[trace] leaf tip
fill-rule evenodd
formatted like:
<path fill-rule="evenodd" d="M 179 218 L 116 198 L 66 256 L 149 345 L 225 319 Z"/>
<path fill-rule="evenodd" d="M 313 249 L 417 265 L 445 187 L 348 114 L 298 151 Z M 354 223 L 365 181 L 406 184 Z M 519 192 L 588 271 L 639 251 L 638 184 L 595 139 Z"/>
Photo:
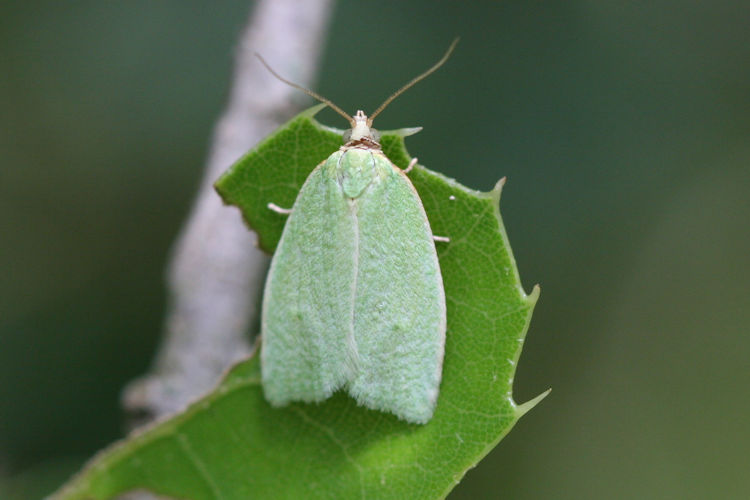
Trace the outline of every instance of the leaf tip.
<path fill-rule="evenodd" d="M 423 127 L 420 126 L 416 127 L 411 127 L 392 130 L 385 131 L 381 131 L 381 136 L 386 134 L 390 134 L 395 135 L 401 138 L 403 138 L 414 135 L 423 130 Z"/>
<path fill-rule="evenodd" d="M 507 179 L 507 177 L 503 177 L 498 180 L 493 188 L 489 193 L 490 197 L 495 200 L 495 202 L 498 206 L 500 201 L 502 190 Z"/>
<path fill-rule="evenodd" d="M 536 397 L 516 407 L 517 418 L 520 418 L 533 408 L 545 398 L 549 395 L 552 389 L 551 388 Z"/>
<path fill-rule="evenodd" d="M 539 284 L 535 284 L 530 294 L 527 295 L 527 299 L 530 303 L 535 304 L 537 301 L 539 297 L 541 292 L 541 288 Z"/>
<path fill-rule="evenodd" d="M 328 105 L 325 103 L 321 103 L 316 105 L 315 105 L 303 111 L 300 115 L 312 118 L 324 108 Z"/>

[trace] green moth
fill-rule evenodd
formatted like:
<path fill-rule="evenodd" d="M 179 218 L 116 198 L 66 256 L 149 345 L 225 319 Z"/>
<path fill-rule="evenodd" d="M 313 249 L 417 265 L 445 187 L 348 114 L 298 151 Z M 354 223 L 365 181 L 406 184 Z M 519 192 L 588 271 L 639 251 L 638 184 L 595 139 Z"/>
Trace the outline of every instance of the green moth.
<path fill-rule="evenodd" d="M 314 169 L 300 190 L 291 210 L 285 210 L 271 203 L 268 208 L 289 215 L 272 260 L 265 287 L 262 310 L 261 343 L 262 384 L 266 399 L 276 407 L 295 401 L 318 402 L 329 398 L 336 390 L 344 389 L 362 406 L 391 413 L 410 423 L 426 423 L 431 419 L 437 400 L 442 370 L 446 325 L 445 295 L 434 240 L 448 241 L 433 235 L 420 198 L 406 174 L 416 162 L 415 157 L 405 171 L 397 167 L 382 152 L 377 131 L 372 128 L 372 121 L 394 98 L 441 66 L 455 47 L 456 39 L 439 62 L 389 97 L 369 118 L 360 110 L 352 118 L 327 99 L 280 77 L 258 56 L 274 76 L 324 102 L 351 122 L 351 129 L 344 134 L 344 145 Z"/>

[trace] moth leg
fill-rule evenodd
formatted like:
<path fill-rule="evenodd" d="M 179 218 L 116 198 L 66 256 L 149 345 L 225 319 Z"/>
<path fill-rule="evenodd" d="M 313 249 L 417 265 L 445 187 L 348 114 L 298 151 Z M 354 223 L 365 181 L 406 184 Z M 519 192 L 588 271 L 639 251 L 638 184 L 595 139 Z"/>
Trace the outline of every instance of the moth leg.
<path fill-rule="evenodd" d="M 404 169 L 404 173 L 409 173 L 417 162 L 419 160 L 415 157 L 416 158 L 412 158 L 408 165 L 406 169 Z"/>
<path fill-rule="evenodd" d="M 287 209 L 280 207 L 277 205 L 273 203 L 268 203 L 267 207 L 271 210 L 277 213 L 287 215 L 291 214 L 292 210 L 291 208 Z"/>
<path fill-rule="evenodd" d="M 449 237 L 437 236 L 433 235 L 433 240 L 437 242 L 443 242 L 448 243 L 450 242 L 450 238 Z"/>

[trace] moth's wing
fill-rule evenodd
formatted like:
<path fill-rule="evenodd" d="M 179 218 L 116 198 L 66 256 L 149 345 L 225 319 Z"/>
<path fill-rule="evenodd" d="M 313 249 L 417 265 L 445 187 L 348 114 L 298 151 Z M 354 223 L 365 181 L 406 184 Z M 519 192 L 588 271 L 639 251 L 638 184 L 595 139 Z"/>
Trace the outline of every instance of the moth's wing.
<path fill-rule="evenodd" d="M 392 413 L 409 422 L 424 423 L 431 419 L 437 399 L 441 377 L 446 325 L 446 311 L 444 289 L 431 229 L 419 196 L 408 178 L 383 155 L 373 154 L 380 176 L 358 199 L 359 240 L 357 286 L 355 301 L 354 332 L 358 355 L 358 374 L 348 386 L 350 394 L 367 407 Z"/>
<path fill-rule="evenodd" d="M 261 332 L 262 382 L 266 398 L 271 404 L 282 405 L 292 401 L 322 401 L 351 379 L 356 368 L 356 351 L 352 334 L 352 321 L 355 278 L 356 222 L 340 189 L 334 171 L 339 154 L 335 153 L 312 172 L 299 192 L 272 260 L 264 291 Z"/>

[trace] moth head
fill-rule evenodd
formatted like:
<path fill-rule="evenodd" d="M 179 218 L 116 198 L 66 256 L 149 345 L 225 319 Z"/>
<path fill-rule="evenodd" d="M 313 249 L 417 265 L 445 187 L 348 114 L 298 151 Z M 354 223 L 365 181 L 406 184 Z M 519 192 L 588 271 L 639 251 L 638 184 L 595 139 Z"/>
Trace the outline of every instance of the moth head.
<path fill-rule="evenodd" d="M 379 142 L 380 135 L 377 130 L 371 127 L 371 120 L 367 117 L 363 111 L 359 110 L 351 119 L 352 128 L 346 131 L 343 135 L 343 139 L 344 143 L 365 139 L 368 139 L 375 142 Z"/>

